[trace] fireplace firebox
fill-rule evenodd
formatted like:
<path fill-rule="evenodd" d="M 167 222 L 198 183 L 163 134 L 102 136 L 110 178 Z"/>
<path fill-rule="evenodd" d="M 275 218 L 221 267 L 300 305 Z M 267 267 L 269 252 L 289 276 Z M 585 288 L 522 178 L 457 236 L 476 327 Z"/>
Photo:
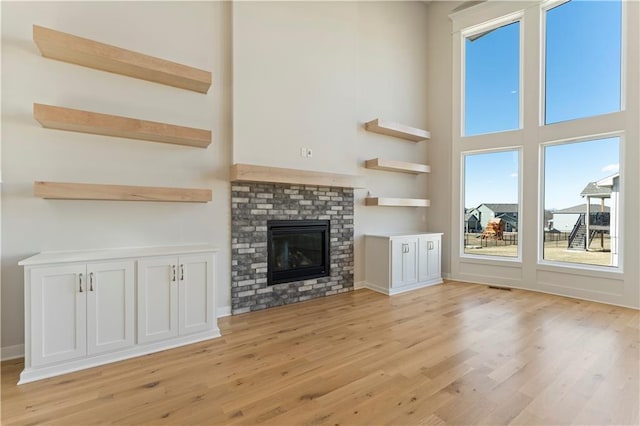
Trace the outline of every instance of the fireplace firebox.
<path fill-rule="evenodd" d="M 288 282 L 329 276 L 329 229 L 330 225 L 329 220 L 268 220 L 267 225 L 267 253 L 268 257 L 267 284 L 271 285 Z"/>

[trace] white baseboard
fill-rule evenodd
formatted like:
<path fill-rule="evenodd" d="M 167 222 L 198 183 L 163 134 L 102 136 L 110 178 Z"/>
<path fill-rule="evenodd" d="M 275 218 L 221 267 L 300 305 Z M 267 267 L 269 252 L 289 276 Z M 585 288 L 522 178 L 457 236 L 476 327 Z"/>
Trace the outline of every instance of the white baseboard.
<path fill-rule="evenodd" d="M 217 317 L 218 318 L 229 316 L 231 315 L 231 306 L 225 306 L 221 307 L 217 307 L 216 311 Z"/>
<path fill-rule="evenodd" d="M 0 359 L 2 361 L 10 360 L 24 357 L 24 344 L 18 344 L 20 345 L 15 345 L 1 348 L 1 352 Z"/>
<path fill-rule="evenodd" d="M 367 285 L 366 281 L 357 281 L 359 282 L 354 282 L 354 290 L 357 290 L 367 288 Z"/>

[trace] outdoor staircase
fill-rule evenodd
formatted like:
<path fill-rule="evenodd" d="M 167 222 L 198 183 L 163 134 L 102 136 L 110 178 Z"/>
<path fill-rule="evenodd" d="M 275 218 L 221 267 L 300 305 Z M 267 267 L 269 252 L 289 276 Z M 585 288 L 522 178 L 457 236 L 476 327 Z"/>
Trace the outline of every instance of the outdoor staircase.
<path fill-rule="evenodd" d="M 585 214 L 580 214 L 580 215 L 574 227 L 569 236 L 568 241 L 568 249 L 585 250 L 587 249 L 596 235 L 598 231 L 591 229 L 588 242 L 587 244 L 586 237 L 587 229 L 585 221 Z"/>

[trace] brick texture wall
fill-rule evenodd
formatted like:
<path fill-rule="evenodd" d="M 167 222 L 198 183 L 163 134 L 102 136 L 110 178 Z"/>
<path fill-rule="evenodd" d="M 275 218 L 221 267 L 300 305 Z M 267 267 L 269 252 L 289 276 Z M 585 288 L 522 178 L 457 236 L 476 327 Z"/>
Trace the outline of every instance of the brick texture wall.
<path fill-rule="evenodd" d="M 345 292 L 353 290 L 353 263 L 354 197 L 352 188 L 343 188 L 263 183 L 234 183 L 231 188 L 232 244 L 231 306 L 233 315 Z M 267 220 L 330 220 L 330 276 L 267 286 Z"/>

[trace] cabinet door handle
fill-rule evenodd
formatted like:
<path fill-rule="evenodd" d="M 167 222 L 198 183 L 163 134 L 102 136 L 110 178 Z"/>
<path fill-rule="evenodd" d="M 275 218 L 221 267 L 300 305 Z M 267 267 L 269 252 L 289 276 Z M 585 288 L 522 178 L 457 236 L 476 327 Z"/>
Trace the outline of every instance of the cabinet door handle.
<path fill-rule="evenodd" d="M 180 267 L 180 281 L 184 281 L 184 264 L 181 264 Z"/>
<path fill-rule="evenodd" d="M 94 290 L 93 284 L 94 282 L 94 274 L 92 271 L 89 275 L 89 280 L 90 284 L 89 291 L 93 292 Z"/>
<path fill-rule="evenodd" d="M 79 275 L 79 292 L 82 293 L 84 291 L 82 285 L 83 275 L 81 272 Z"/>
<path fill-rule="evenodd" d="M 175 282 L 176 280 L 176 265 L 172 265 L 172 282 Z"/>

